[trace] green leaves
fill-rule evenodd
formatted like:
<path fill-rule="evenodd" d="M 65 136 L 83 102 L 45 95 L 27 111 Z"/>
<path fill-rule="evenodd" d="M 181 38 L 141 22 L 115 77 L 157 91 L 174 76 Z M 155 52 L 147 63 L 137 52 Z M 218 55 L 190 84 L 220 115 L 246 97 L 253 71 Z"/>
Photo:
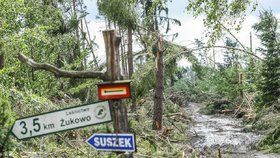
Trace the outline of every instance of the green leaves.
<path fill-rule="evenodd" d="M 1 128 L 0 129 L 0 148 L 2 149 L 1 154 L 7 150 L 10 145 L 11 147 L 10 130 L 11 128 L 13 123 L 15 114 L 12 109 L 12 105 L 10 101 L 9 100 L 9 90 L 5 88 L 1 83 L 0 86 L 0 124 Z M 4 158 L 4 155 L 3 156 Z"/>
<path fill-rule="evenodd" d="M 261 12 L 260 15 L 260 22 L 256 23 L 253 27 L 256 31 L 258 33 L 258 37 L 260 38 L 262 45 L 266 47 L 266 49 L 274 49 L 278 46 L 276 45 L 277 35 L 278 21 L 276 17 L 273 15 L 272 11 L 264 10 L 266 11 Z"/>
<path fill-rule="evenodd" d="M 267 136 L 262 140 L 261 141 L 259 144 L 260 148 L 264 150 L 266 150 L 270 152 L 280 153 L 280 126 L 278 126 L 280 125 L 276 126 L 273 130 L 269 132 Z"/>
<path fill-rule="evenodd" d="M 98 9 L 101 15 L 105 16 L 111 21 L 116 23 L 120 26 L 125 27 L 131 26 L 135 27 L 136 23 L 137 23 L 137 19 L 139 16 L 135 8 L 136 2 L 135 0 L 100 0 L 96 3 L 98 4 Z"/>
<path fill-rule="evenodd" d="M 210 44 L 214 44 L 223 34 L 223 29 L 222 25 L 228 26 L 226 25 L 232 26 L 236 29 L 240 28 L 241 24 L 244 20 L 245 15 L 247 10 L 250 9 L 251 11 L 255 10 L 257 3 L 251 0 L 231 0 L 233 1 L 227 0 L 189 0 L 189 3 L 186 9 L 187 9 L 188 13 L 192 13 L 195 17 L 201 16 L 205 16 L 204 20 L 204 25 L 207 27 L 209 36 L 209 42 Z"/>
<path fill-rule="evenodd" d="M 259 102 L 259 106 L 272 106 L 273 104 L 277 104 L 277 102 L 280 97 L 280 71 L 279 73 L 280 67 L 280 54 L 278 25 L 278 21 L 276 17 L 272 14 L 272 11 L 264 11 L 260 13 L 260 22 L 259 22 L 252 27 L 257 31 L 257 32 L 262 44 L 265 48 L 262 50 L 266 50 L 265 55 L 266 53 L 266 56 L 263 65 L 261 74 L 262 78 L 258 86 L 258 88 L 261 92 L 261 98 Z"/>

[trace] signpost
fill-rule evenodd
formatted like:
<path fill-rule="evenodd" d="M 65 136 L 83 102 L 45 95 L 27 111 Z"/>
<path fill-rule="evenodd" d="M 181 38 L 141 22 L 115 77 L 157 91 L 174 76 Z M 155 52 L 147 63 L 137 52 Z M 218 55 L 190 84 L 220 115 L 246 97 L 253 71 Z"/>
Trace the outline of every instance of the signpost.
<path fill-rule="evenodd" d="M 45 113 L 24 118 L 16 120 L 12 128 L 12 133 L 19 139 L 26 139 L 34 137 L 68 130 L 73 129 L 79 128 L 91 125 L 103 123 L 112 121 L 111 113 L 110 112 L 108 100 L 103 102 L 98 102 L 91 104 L 78 106 L 64 109 Z"/>
<path fill-rule="evenodd" d="M 99 102 L 91 104 L 78 106 L 64 109 L 27 117 L 16 120 L 11 130 L 12 134 L 20 140 L 49 134 L 83 127 L 96 124 L 104 123 L 112 121 L 112 116 L 114 117 L 113 122 L 114 132 L 119 134 L 94 134 L 88 141 L 88 143 L 98 150 L 132 152 L 136 150 L 136 147 L 134 134 L 123 134 L 129 132 L 129 127 L 127 113 L 127 108 L 121 99 L 130 98 L 131 96 L 130 81 L 116 81 L 121 79 L 119 59 L 119 47 L 121 40 L 114 30 L 108 30 L 103 32 L 104 42 L 105 42 L 106 56 L 107 71 L 106 73 L 90 71 L 67 71 L 59 69 L 53 66 L 48 66 L 47 68 L 43 68 L 36 66 L 39 64 L 19 53 L 19 60 L 34 68 L 43 69 L 51 72 L 60 77 L 81 78 L 99 78 L 110 82 L 98 83 L 98 92 L 99 100 L 111 100 L 109 101 Z M 54 72 L 53 68 L 58 69 Z M 131 153 L 129 157 L 133 156 Z"/>
<path fill-rule="evenodd" d="M 121 133 L 123 134 L 102 133 L 95 133 L 97 134 L 93 134 L 87 141 L 87 143 L 97 150 L 104 151 L 115 151 L 128 152 L 132 152 L 136 151 L 135 137 L 134 134 L 127 134 Z"/>
<path fill-rule="evenodd" d="M 107 82 L 99 83 L 98 86 L 98 94 L 99 100 L 109 100 L 122 99 L 129 98 L 131 97 L 130 82 L 131 81 L 116 81 L 112 82 Z"/>

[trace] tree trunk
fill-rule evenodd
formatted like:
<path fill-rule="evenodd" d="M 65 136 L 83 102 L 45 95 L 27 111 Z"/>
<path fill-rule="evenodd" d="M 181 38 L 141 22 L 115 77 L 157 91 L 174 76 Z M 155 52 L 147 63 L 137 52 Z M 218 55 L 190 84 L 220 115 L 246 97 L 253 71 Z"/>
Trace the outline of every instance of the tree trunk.
<path fill-rule="evenodd" d="M 239 74 L 239 81 L 240 93 L 240 97 L 243 98 L 244 97 L 243 86 L 243 74 L 241 71 Z"/>
<path fill-rule="evenodd" d="M 162 122 L 163 104 L 163 98 L 164 100 L 163 93 L 164 88 L 163 81 L 164 83 L 163 74 L 163 66 L 164 68 L 163 59 L 162 42 L 162 38 L 160 37 L 158 44 L 157 60 L 157 64 L 156 81 L 155 96 L 154 107 L 153 124 L 153 129 L 157 130 L 161 130 L 162 128 Z"/>
<path fill-rule="evenodd" d="M 133 51 L 132 42 L 133 44 L 132 35 L 132 26 L 129 26 L 128 29 L 128 53 L 127 51 L 128 57 L 128 61 L 129 75 L 129 79 L 131 79 L 134 71 L 133 62 Z M 131 111 L 135 111 L 136 109 L 136 100 L 135 95 L 131 95 L 133 96 L 132 99 Z M 132 93 L 135 93 L 135 91 L 133 87 L 132 88 Z"/>
<path fill-rule="evenodd" d="M 116 34 L 114 30 L 111 30 L 107 31 L 103 31 L 103 35 L 104 39 L 106 52 L 107 70 L 106 74 L 109 81 L 121 80 L 120 79 L 121 75 L 120 74 L 120 64 L 119 51 L 119 47 L 121 40 L 121 38 L 116 36 Z M 127 112 L 127 108 L 125 104 L 124 104 L 122 100 L 113 100 L 109 101 L 110 108 L 112 112 L 114 131 L 116 133 L 128 133 L 130 129 L 129 128 Z M 122 155 L 121 157 L 133 158 L 133 154 L 132 153 L 128 155 Z M 117 152 L 117 154 L 121 153 L 123 152 Z"/>
<path fill-rule="evenodd" d="M 4 67 L 4 54 L 0 54 L 0 69 L 3 69 Z"/>
<path fill-rule="evenodd" d="M 133 74 L 133 56 L 132 51 L 133 53 L 132 46 L 132 41 L 133 43 L 132 38 L 132 28 L 130 25 L 128 28 L 128 53 L 127 51 L 128 59 L 129 74 L 129 78 L 130 80 Z"/>
<path fill-rule="evenodd" d="M 120 37 L 116 37 L 115 31 L 114 30 L 111 30 L 107 31 L 103 31 L 103 35 L 104 39 L 106 52 L 107 70 L 106 74 L 109 81 L 121 80 L 120 79 L 120 73 L 119 52 L 119 46 L 121 39 Z M 114 128 L 115 133 L 125 133 L 129 132 L 128 120 L 127 113 L 126 105 L 121 101 L 123 100 L 115 100 L 109 102 L 111 107 L 113 120 Z"/>
<path fill-rule="evenodd" d="M 126 61 L 127 58 L 125 56 L 125 45 L 124 38 L 124 34 L 120 27 L 119 28 L 119 33 L 122 38 L 120 46 L 121 50 L 120 54 L 121 56 L 121 61 L 122 73 L 125 77 L 127 75 L 127 71 L 126 70 L 127 66 Z"/>
<path fill-rule="evenodd" d="M 85 43 L 86 35 L 84 34 L 84 30 L 83 21 L 81 18 L 80 22 L 81 28 L 81 36 L 83 37 L 80 37 L 84 40 L 81 40 L 82 50 L 81 51 L 82 53 L 85 49 Z M 87 57 L 86 55 L 81 63 L 82 67 L 82 71 L 83 70 L 87 69 Z"/>
<path fill-rule="evenodd" d="M 93 46 L 91 46 L 91 41 L 90 43 L 91 39 L 91 38 L 88 26 L 86 18 L 84 17 L 85 24 L 87 32 L 88 37 L 89 41 L 88 39 L 88 44 L 90 47 L 93 58 L 94 64 L 97 69 L 100 70 L 97 59 L 96 55 L 94 53 Z"/>
<path fill-rule="evenodd" d="M 4 148 L 1 144 L 0 147 L 0 158 L 4 158 Z"/>
<path fill-rule="evenodd" d="M 10 133 L 9 132 L 5 134 L 5 137 L 2 141 L 0 147 L 0 158 L 4 158 L 5 156 L 5 149 L 6 147 L 6 151 L 8 155 L 7 155 L 9 158 L 9 154 L 7 148 L 8 144 L 6 144 L 10 142 L 8 142 L 9 140 L 9 135 Z"/>
<path fill-rule="evenodd" d="M 175 78 L 173 73 L 171 73 L 170 77 L 170 81 L 171 87 L 174 86 L 175 82 Z"/>
<path fill-rule="evenodd" d="M 73 55 L 73 61 L 74 61 L 79 58 L 80 58 L 81 54 L 80 43 L 79 25 L 79 23 L 78 23 L 76 28 L 75 29 L 76 42 L 75 45 Z M 74 0 L 72 1 L 73 9 L 73 13 L 75 20 L 79 21 L 78 20 L 78 16 L 76 6 L 76 0 Z M 83 64 L 81 61 L 81 65 L 80 69 L 78 66 L 78 69 L 82 70 L 83 66 Z"/>

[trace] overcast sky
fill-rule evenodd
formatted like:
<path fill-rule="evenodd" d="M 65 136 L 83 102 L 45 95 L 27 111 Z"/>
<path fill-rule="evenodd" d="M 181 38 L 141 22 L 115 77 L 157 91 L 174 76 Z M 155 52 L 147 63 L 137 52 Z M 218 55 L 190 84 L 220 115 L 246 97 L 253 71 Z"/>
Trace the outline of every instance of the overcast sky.
<path fill-rule="evenodd" d="M 175 18 L 181 21 L 182 25 L 180 26 L 171 26 L 171 33 L 179 33 L 179 35 L 174 42 L 185 46 L 192 47 L 191 43 L 193 42 L 195 38 L 200 39 L 205 35 L 205 28 L 202 21 L 203 17 L 200 17 L 196 19 L 186 13 L 185 8 L 187 5 L 187 0 L 173 0 L 173 2 L 168 4 L 169 10 L 169 17 Z M 258 9 L 253 13 L 247 16 L 243 24 L 242 29 L 238 32 L 233 32 L 245 46 L 249 46 L 250 32 L 252 32 L 253 36 L 253 50 L 259 46 L 259 41 L 256 36 L 251 26 L 258 21 L 258 15 L 261 10 L 267 9 L 271 9 L 276 16 L 280 18 L 280 0 L 259 0 Z M 88 8 L 87 10 L 90 14 L 87 16 L 87 20 L 90 22 L 89 25 L 91 35 L 95 38 L 95 42 L 99 45 L 99 49 L 97 50 L 99 59 L 104 62 L 105 53 L 104 50 L 104 43 L 101 31 L 105 29 L 104 21 L 95 19 L 97 15 L 98 17 L 98 13 L 96 4 L 96 0 L 84 0 Z M 222 55 L 218 54 L 217 58 L 218 62 L 222 62 Z M 220 41 L 220 44 L 224 43 Z M 222 50 L 216 50 L 218 52 Z"/>

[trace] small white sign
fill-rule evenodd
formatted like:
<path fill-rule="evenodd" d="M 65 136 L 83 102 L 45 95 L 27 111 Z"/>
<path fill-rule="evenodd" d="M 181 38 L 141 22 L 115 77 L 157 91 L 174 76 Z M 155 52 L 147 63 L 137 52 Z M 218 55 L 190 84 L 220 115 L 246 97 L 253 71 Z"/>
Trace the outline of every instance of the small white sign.
<path fill-rule="evenodd" d="M 91 104 L 78 106 L 74 107 L 46 113 L 28 117 L 16 120 L 12 128 L 12 133 L 19 139 L 25 139 L 43 135 L 49 134 L 72 129 L 79 128 L 91 125 L 103 123 L 112 121 L 108 100 L 103 102 L 99 102 Z"/>

